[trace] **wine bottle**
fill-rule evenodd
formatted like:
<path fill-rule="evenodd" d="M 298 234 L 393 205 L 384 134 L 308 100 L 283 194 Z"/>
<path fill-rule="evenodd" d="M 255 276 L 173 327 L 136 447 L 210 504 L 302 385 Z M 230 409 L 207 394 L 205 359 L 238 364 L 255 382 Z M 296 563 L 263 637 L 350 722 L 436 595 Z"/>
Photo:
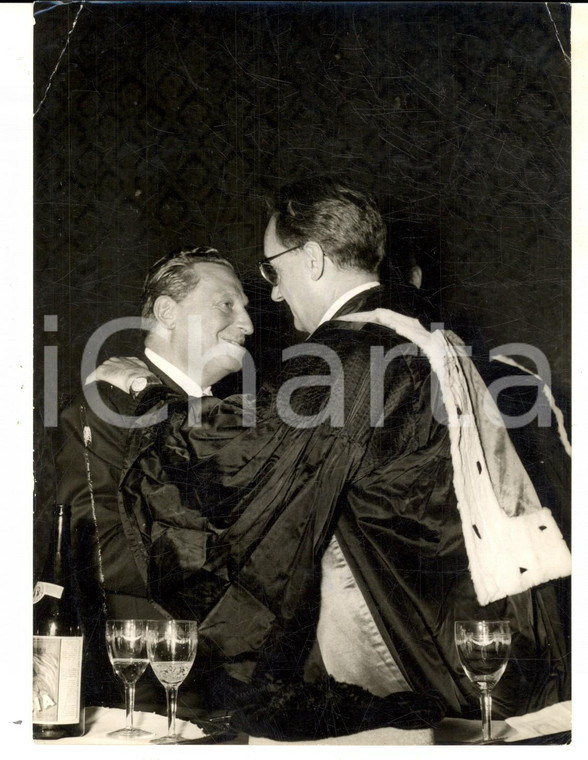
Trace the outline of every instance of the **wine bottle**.
<path fill-rule="evenodd" d="M 55 506 L 48 556 L 39 582 L 34 586 L 33 601 L 33 739 L 56 739 L 83 735 L 85 728 L 85 716 L 84 693 L 82 680 L 84 640 L 79 604 L 79 593 L 72 554 L 70 530 L 71 518 L 71 505 L 59 504 Z"/>

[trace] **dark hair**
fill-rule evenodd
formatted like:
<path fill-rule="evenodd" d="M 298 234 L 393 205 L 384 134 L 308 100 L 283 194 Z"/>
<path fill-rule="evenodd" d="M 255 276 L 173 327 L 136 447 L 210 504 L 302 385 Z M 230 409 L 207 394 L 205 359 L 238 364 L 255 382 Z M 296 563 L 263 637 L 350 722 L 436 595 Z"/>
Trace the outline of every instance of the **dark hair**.
<path fill-rule="evenodd" d="M 351 189 L 336 178 L 324 176 L 295 182 L 280 189 L 274 199 L 270 201 L 270 214 L 276 219 L 276 232 L 281 242 L 287 246 L 302 245 L 311 239 L 320 243 L 328 257 L 342 269 L 356 269 L 376 273 L 385 254 L 386 228 L 381 215 L 373 199 L 367 194 Z"/>
<path fill-rule="evenodd" d="M 218 253 L 217 249 L 211 247 L 202 246 L 183 248 L 173 252 L 161 258 L 152 265 L 145 279 L 141 301 L 141 315 L 146 318 L 153 316 L 153 306 L 157 298 L 162 295 L 169 296 L 178 302 L 187 296 L 200 281 L 197 264 L 202 263 L 212 263 L 226 266 L 234 272 L 232 264 Z"/>

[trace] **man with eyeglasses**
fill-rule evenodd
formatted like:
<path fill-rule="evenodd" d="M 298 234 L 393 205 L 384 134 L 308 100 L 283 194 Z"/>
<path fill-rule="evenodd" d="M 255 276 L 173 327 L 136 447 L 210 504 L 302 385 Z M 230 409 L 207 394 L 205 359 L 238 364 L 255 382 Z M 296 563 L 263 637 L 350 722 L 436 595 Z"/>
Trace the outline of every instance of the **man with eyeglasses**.
<path fill-rule="evenodd" d="M 456 503 L 447 427 L 431 417 L 434 392 L 430 385 L 430 364 L 422 357 L 403 356 L 392 363 L 385 381 L 384 422 L 381 428 L 370 430 L 362 462 L 346 489 L 335 532 L 322 559 L 322 604 L 318 627 L 320 650 L 328 671 L 339 680 L 370 685 L 375 693 L 413 686 L 429 668 L 417 654 L 419 671 L 411 661 L 416 652 L 406 643 L 412 638 L 434 642 L 435 675 L 447 678 L 446 663 L 454 673 L 452 622 L 462 616 L 479 617 L 482 613 L 471 592 Z M 368 330 L 364 344 L 357 336 L 358 322 L 338 323 L 340 316 L 386 307 L 406 315 L 422 310 L 414 291 L 397 286 L 384 288 L 376 274 L 384 254 L 385 229 L 373 200 L 331 180 L 318 178 L 287 187 L 277 199 L 265 233 L 261 273 L 272 287 L 272 300 L 287 302 L 296 328 L 309 334 L 308 342 L 332 347 L 341 359 L 346 393 L 357 403 L 361 390 L 354 378 L 374 371 L 373 354 L 368 359 L 367 348 L 384 344 L 386 352 L 394 349 L 394 339 Z M 508 599 L 494 604 L 495 615 L 513 617 Z M 442 687 L 428 671 L 420 683 Z M 540 667 L 536 673 L 526 673 L 525 679 L 534 678 L 544 688 Z M 537 694 L 529 682 L 529 710 Z M 553 702 L 562 693 L 553 678 Z M 364 398 L 364 416 L 370 415 L 368 398 Z M 506 681 L 497 700 L 510 689 Z M 418 622 L 410 609 L 415 599 Z M 399 602 L 389 605 L 390 595 L 398 596 Z"/>
<path fill-rule="evenodd" d="M 274 204 L 266 230 L 260 272 L 272 287 L 272 299 L 287 302 L 297 329 L 309 335 L 304 343 L 286 351 L 282 375 L 272 395 L 258 400 L 256 427 L 239 428 L 239 401 L 230 398 L 193 428 L 182 418 L 171 420 L 165 432 L 178 480 L 193 483 L 192 503 L 225 526 L 219 540 L 210 542 L 205 563 L 195 551 L 193 561 L 160 540 L 173 518 L 168 514 L 157 528 L 157 541 L 146 540 L 155 597 L 174 616 L 205 607 L 200 626 L 202 644 L 236 680 L 259 685 L 267 674 L 272 684 L 312 679 L 322 668 L 338 683 L 355 684 L 379 697 L 436 692 L 450 714 L 468 716 L 478 709 L 477 695 L 461 669 L 453 641 L 455 619 L 510 618 L 516 633 L 509 669 L 495 690 L 495 716 L 522 713 L 567 698 L 567 670 L 552 588 L 531 588 L 481 603 L 473 586 L 455 489 L 450 436 L 444 419 L 434 413 L 435 392 L 429 359 L 399 332 L 370 322 L 342 320 L 345 316 L 384 307 L 410 315 L 411 299 L 400 286 L 384 287 L 376 275 L 384 254 L 385 226 L 373 199 L 330 178 L 313 178 L 282 188 Z M 148 456 L 127 484 L 128 492 L 159 508 L 159 486 L 166 481 L 167 462 Z M 557 542 L 557 526 L 544 524 Z"/>

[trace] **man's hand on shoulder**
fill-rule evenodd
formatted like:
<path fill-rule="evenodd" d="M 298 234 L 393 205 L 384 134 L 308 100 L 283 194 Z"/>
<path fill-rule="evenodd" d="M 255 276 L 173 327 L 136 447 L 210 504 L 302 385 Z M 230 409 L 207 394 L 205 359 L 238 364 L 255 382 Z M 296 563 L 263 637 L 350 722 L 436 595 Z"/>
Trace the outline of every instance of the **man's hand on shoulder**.
<path fill-rule="evenodd" d="M 107 382 L 125 392 L 131 394 L 139 393 L 149 384 L 155 382 L 159 383 L 158 378 L 153 374 L 142 360 L 136 357 L 111 357 L 95 369 L 88 377 L 85 382 L 86 385 L 99 381 Z"/>

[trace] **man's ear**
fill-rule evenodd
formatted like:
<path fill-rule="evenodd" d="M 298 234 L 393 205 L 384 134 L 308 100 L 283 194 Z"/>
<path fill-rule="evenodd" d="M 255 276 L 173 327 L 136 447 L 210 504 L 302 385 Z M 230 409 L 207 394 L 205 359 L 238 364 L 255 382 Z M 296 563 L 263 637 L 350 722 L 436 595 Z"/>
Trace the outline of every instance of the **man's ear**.
<path fill-rule="evenodd" d="M 323 275 L 324 269 L 324 261 L 325 255 L 322 247 L 317 241 L 308 241 L 303 248 L 303 253 L 305 257 L 305 263 L 312 280 L 318 280 Z"/>
<path fill-rule="evenodd" d="M 420 289 L 422 285 L 422 268 L 418 265 L 415 265 L 410 268 L 408 280 L 409 279 L 410 284 L 411 284 L 418 289 Z"/>
<path fill-rule="evenodd" d="M 177 304 L 170 296 L 162 295 L 156 298 L 153 307 L 153 314 L 159 325 L 171 331 L 175 327 Z"/>

